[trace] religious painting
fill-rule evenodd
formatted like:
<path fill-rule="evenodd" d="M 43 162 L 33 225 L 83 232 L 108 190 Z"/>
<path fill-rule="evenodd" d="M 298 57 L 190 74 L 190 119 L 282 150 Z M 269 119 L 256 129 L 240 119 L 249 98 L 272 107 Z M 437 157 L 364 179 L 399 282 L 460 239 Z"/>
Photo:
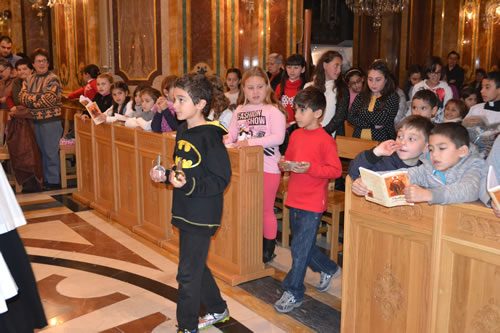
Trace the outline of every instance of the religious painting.
<path fill-rule="evenodd" d="M 161 61 L 160 2 L 157 0 L 146 0 L 142 1 L 128 0 L 113 0 L 113 16 L 115 49 L 114 53 L 116 74 L 122 77 L 127 84 L 151 84 L 154 78 L 161 74 Z"/>

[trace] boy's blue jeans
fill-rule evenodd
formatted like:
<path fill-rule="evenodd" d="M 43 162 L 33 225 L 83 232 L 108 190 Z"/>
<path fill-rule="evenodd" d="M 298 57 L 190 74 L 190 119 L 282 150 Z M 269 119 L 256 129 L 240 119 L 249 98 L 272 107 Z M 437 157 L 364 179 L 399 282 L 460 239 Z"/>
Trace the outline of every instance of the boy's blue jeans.
<path fill-rule="evenodd" d="M 306 288 L 303 282 L 305 277 L 307 267 L 309 266 L 313 271 L 333 274 L 338 270 L 338 265 L 327 257 L 327 256 L 320 252 L 316 245 L 316 239 L 317 233 L 321 219 L 322 213 L 318 213 L 290 207 L 290 225 L 292 236 L 291 248 L 293 261 L 291 270 L 288 273 L 282 283 L 283 289 L 293 295 L 297 301 L 302 301 Z"/>

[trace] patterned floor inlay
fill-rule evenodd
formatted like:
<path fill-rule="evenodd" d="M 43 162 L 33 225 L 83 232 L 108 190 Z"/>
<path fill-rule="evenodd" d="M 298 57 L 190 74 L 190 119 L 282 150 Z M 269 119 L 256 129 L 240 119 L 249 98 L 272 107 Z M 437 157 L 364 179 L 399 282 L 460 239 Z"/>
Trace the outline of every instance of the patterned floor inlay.
<path fill-rule="evenodd" d="M 156 248 L 140 237 L 102 216 L 89 207 L 72 199 L 74 188 L 49 192 L 26 194 L 17 196 L 29 224 L 18 229 L 33 266 L 49 325 L 38 332 L 49 333 L 70 333 L 104 332 L 108 333 L 139 332 L 164 333 L 176 332 L 177 266 L 163 250 Z M 340 314 L 335 308 L 340 309 L 340 284 L 334 284 L 328 293 L 317 293 L 312 287 L 318 278 L 318 273 L 308 272 L 306 279 L 308 286 L 304 305 L 289 315 L 278 314 L 271 306 L 281 294 L 280 281 L 290 267 L 291 257 L 287 249 L 277 248 L 278 256 L 273 264 L 277 271 L 273 278 L 265 278 L 234 287 L 217 281 L 230 310 L 230 320 L 207 329 L 203 333 L 292 332 L 338 332 Z"/>
<path fill-rule="evenodd" d="M 30 262 L 35 263 L 58 266 L 79 270 L 108 277 L 142 288 L 171 301 L 177 303 L 177 289 L 159 282 L 136 274 L 99 265 L 63 259 L 30 255 Z M 74 309 L 71 306 L 73 300 L 67 300 L 63 297 L 54 296 L 57 292 L 54 293 L 55 287 L 64 277 L 57 276 L 51 279 L 55 280 L 54 287 L 49 287 L 39 283 L 39 288 L 45 290 L 50 290 L 43 295 L 41 294 L 42 298 L 56 299 L 59 306 L 66 305 L 62 307 L 67 311 Z M 228 322 L 213 325 L 219 328 L 224 328 L 224 332 L 252 332 L 233 318 L 232 317 Z M 93 311 L 92 308 L 101 303 L 102 299 L 96 299 L 95 302 L 90 302 L 85 305 L 84 309 L 80 310 L 80 315 L 84 313 L 86 310 Z M 56 318 L 55 323 L 68 321 L 67 316 L 72 316 L 69 314 L 62 318 Z M 113 294 L 113 300 L 121 301 L 127 297 L 121 298 Z M 49 314 L 47 314 L 49 321 L 53 320 Z M 47 283 L 47 278 L 40 282 Z M 92 300 L 92 298 L 85 298 L 84 300 Z"/>
<path fill-rule="evenodd" d="M 58 284 L 67 277 L 52 275 L 38 282 L 38 286 L 48 322 L 50 326 L 55 326 L 59 324 L 67 322 L 73 319 L 116 303 L 128 298 L 128 296 L 116 292 L 102 297 L 76 298 L 68 297 L 63 295 L 56 290 Z"/>
<path fill-rule="evenodd" d="M 134 320 L 126 323 L 100 332 L 103 333 L 113 333 L 136 332 L 149 332 L 153 331 L 153 329 L 169 319 L 164 315 L 158 312 L 136 320 Z"/>
<path fill-rule="evenodd" d="M 91 225 L 74 213 L 67 214 L 29 219 L 28 220 L 28 225 L 19 229 L 20 234 L 23 239 L 25 246 L 59 250 L 64 251 L 71 251 L 122 260 L 149 267 L 156 268 L 156 267 L 144 259 Z M 54 221 L 60 221 L 71 229 L 84 239 L 89 242 L 89 245 L 52 239 L 29 238 L 23 231 L 28 230 L 32 225 Z M 50 236 L 55 234 L 58 230 L 50 230 L 44 228 Z"/>

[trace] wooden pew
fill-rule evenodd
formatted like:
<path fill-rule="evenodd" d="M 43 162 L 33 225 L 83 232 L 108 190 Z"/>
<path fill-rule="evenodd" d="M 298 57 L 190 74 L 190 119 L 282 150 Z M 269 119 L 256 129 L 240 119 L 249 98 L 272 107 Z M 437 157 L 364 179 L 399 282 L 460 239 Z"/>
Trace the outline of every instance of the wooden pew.
<path fill-rule="evenodd" d="M 164 167 L 173 164 L 172 160 L 175 137 L 172 133 L 157 134 L 136 129 L 129 129 L 120 124 L 101 124 L 97 126 L 90 120 L 83 122 L 76 114 L 75 119 L 75 130 L 77 159 L 78 191 L 72 194 L 74 198 L 88 204 L 106 216 L 129 228 L 159 246 L 178 256 L 178 231 L 171 223 L 172 188 L 152 181 L 148 175 L 156 156 L 161 155 Z M 263 230 L 262 221 L 263 151 L 262 147 L 248 147 L 241 149 L 228 149 L 232 171 L 231 183 L 224 193 L 224 206 L 221 226 L 214 237 L 209 251 L 208 264 L 215 275 L 230 284 L 234 285 L 273 274 L 275 270 L 266 267 L 262 262 L 262 248 Z"/>
<path fill-rule="evenodd" d="M 491 209 L 478 202 L 458 205 L 430 205 L 426 203 L 388 208 L 370 202 L 351 193 L 351 182 L 348 178 L 346 185 L 344 231 L 344 259 L 343 266 L 341 331 L 345 333 L 382 332 L 392 333 L 417 332 L 439 333 L 444 332 L 494 332 L 493 327 L 499 328 L 500 304 L 500 219 L 495 217 Z"/>

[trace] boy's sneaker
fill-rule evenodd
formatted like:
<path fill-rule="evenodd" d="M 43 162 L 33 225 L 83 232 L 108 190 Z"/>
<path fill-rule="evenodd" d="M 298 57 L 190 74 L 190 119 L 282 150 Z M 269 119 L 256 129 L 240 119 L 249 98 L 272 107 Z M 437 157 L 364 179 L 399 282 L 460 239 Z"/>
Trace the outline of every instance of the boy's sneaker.
<path fill-rule="evenodd" d="M 230 318 L 228 309 L 227 307 L 223 313 L 208 313 L 204 315 L 201 317 L 198 325 L 198 329 L 204 329 L 209 327 L 215 324 L 215 323 L 228 321 Z"/>
<path fill-rule="evenodd" d="M 275 302 L 274 307 L 278 312 L 283 313 L 287 313 L 300 306 L 301 306 L 302 302 L 303 301 L 297 301 L 295 297 L 290 293 L 286 291 L 285 291 L 282 296 L 279 300 Z"/>
<path fill-rule="evenodd" d="M 197 333 L 200 331 L 197 329 L 190 330 L 186 329 L 179 329 L 178 328 L 177 333 Z"/>
<path fill-rule="evenodd" d="M 335 273 L 331 274 L 321 272 L 320 279 L 320 281 L 316 289 L 320 292 L 327 292 L 330 287 L 332 280 L 340 275 L 342 271 L 341 267 L 338 267 L 337 271 Z"/>

